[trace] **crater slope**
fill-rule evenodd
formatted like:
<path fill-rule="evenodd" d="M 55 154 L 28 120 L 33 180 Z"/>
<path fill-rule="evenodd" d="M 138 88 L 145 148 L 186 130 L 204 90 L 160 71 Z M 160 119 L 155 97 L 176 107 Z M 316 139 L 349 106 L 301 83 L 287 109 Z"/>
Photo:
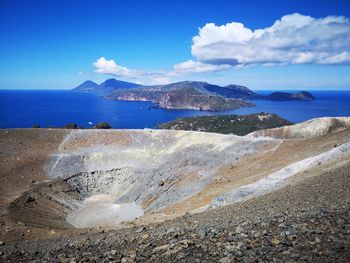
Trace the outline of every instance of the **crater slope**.
<path fill-rule="evenodd" d="M 320 255 L 308 251 L 319 251 L 327 261 L 347 261 L 349 223 L 348 219 L 350 199 L 349 187 L 350 179 L 350 118 L 322 118 L 286 127 L 260 131 L 244 136 L 227 135 L 201 132 L 166 130 L 100 130 L 22 129 L 1 130 L 0 137 L 1 160 L 0 179 L 1 221 L 0 242 L 0 255 L 5 261 L 28 262 L 44 258 L 48 261 L 96 260 L 101 259 L 122 262 L 145 262 L 190 260 L 197 259 L 203 262 L 229 262 L 235 260 L 244 262 L 254 259 L 299 261 L 302 257 L 315 261 Z"/>
<path fill-rule="evenodd" d="M 286 185 L 290 178 L 323 163 L 332 162 L 347 155 L 350 147 L 349 138 L 349 118 L 322 118 L 299 124 L 273 129 L 254 132 L 246 136 L 224 135 L 211 133 L 184 131 L 146 130 L 43 130 L 36 133 L 44 133 L 48 136 L 60 134 L 62 139 L 58 142 L 55 150 L 48 154 L 46 162 L 42 162 L 42 173 L 46 174 L 46 180 L 35 182 L 10 202 L 8 209 L 10 217 L 30 225 L 65 228 L 106 227 L 119 227 L 121 223 L 143 224 L 170 219 L 189 213 L 197 213 L 212 208 L 246 200 L 270 192 Z M 33 133 L 32 130 L 4 131 L 6 135 L 18 133 Z M 342 133 L 341 137 L 333 137 Z"/>

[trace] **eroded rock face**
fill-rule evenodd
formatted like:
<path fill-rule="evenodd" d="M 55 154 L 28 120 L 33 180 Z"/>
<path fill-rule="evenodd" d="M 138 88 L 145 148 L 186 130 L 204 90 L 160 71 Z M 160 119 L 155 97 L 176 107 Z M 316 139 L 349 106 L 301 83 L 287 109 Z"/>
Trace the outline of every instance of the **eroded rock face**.
<path fill-rule="evenodd" d="M 269 139 L 252 139 L 230 135 L 224 135 L 175 131 L 142 130 L 136 131 L 105 131 L 102 136 L 100 131 L 82 130 L 80 131 L 72 131 L 65 139 L 60 148 L 58 153 L 52 156 L 46 168 L 51 177 L 64 179 L 80 192 L 84 198 L 100 195 L 100 201 L 86 202 L 81 204 L 81 216 L 85 218 L 89 217 L 88 211 L 99 210 L 103 214 L 104 222 L 108 221 L 106 213 L 110 213 L 111 217 L 115 217 L 119 206 L 124 205 L 124 211 L 128 206 L 131 212 L 141 209 L 146 212 L 151 211 L 157 211 L 183 199 L 187 198 L 203 189 L 213 178 L 218 168 L 222 165 L 233 163 L 242 156 L 259 150 Z M 76 225 L 80 226 L 79 214 L 75 212 L 74 216 Z M 139 216 L 141 212 L 135 212 L 135 216 Z"/>

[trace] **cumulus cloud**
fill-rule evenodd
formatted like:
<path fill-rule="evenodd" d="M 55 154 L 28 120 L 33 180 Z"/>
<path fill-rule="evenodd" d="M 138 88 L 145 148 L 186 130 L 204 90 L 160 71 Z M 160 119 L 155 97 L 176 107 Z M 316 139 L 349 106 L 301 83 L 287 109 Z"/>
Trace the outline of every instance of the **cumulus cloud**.
<path fill-rule="evenodd" d="M 106 74 L 111 75 L 123 77 L 135 77 L 137 73 L 138 72 L 129 69 L 123 66 L 118 65 L 114 60 L 108 60 L 103 57 L 101 57 L 95 62 L 93 64 L 96 69 L 95 71 L 98 73 Z"/>
<path fill-rule="evenodd" d="M 265 65 L 286 64 L 303 64 L 307 63 L 322 64 L 341 64 L 350 62 L 350 20 L 342 16 L 330 16 L 323 18 L 315 18 L 296 13 L 294 14 L 286 15 L 269 27 L 261 29 L 252 30 L 246 27 L 241 23 L 234 22 L 224 25 L 218 26 L 213 23 L 209 23 L 199 29 L 199 34 L 193 37 L 192 54 L 196 59 L 202 63 L 208 63 L 214 65 L 242 65 L 261 64 Z"/>
<path fill-rule="evenodd" d="M 350 62 L 350 20 L 342 16 L 328 16 L 324 18 L 314 18 L 310 16 L 295 13 L 287 15 L 276 21 L 269 27 L 253 30 L 238 22 L 234 22 L 223 25 L 217 25 L 209 23 L 199 29 L 199 34 L 193 37 L 192 54 L 195 59 L 176 64 L 169 70 L 158 70 L 148 71 L 128 68 L 118 64 L 112 59 L 101 57 L 93 64 L 97 73 L 105 74 L 132 79 L 146 84 L 165 84 L 189 74 L 200 74 L 221 71 L 233 68 L 239 68 L 257 65 L 271 66 L 293 64 L 346 64 Z"/>
<path fill-rule="evenodd" d="M 177 64 L 174 65 L 174 72 L 177 73 L 202 73 L 220 71 L 227 69 L 231 67 L 231 65 L 224 64 L 218 65 L 199 62 L 200 61 L 187 60 L 187 61 Z"/>
<path fill-rule="evenodd" d="M 95 72 L 109 75 L 117 77 L 123 77 L 133 79 L 137 82 L 141 83 L 145 82 L 149 84 L 165 84 L 170 83 L 170 77 L 175 74 L 171 71 L 149 71 L 133 69 L 128 68 L 124 66 L 119 65 L 112 59 L 109 60 L 104 57 L 101 57 L 95 61 L 93 64 L 95 68 Z"/>
<path fill-rule="evenodd" d="M 223 64 L 219 65 L 204 63 L 197 61 L 190 60 L 174 65 L 172 70 L 168 70 L 158 71 L 157 70 L 151 71 L 132 69 L 119 65 L 112 59 L 106 59 L 105 57 L 101 57 L 93 63 L 95 68 L 95 72 L 103 74 L 111 75 L 117 77 L 122 77 L 134 79 L 142 82 L 146 82 L 153 85 L 162 84 L 166 84 L 170 83 L 172 78 L 177 77 L 183 75 L 194 73 L 203 73 L 219 71 L 227 69 L 232 66 Z"/>

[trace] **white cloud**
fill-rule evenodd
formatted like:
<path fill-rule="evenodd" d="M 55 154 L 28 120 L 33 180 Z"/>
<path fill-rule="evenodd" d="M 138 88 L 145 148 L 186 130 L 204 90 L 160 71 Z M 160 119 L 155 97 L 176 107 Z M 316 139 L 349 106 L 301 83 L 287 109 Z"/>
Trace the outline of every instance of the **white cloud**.
<path fill-rule="evenodd" d="M 93 63 L 95 68 L 95 72 L 114 76 L 118 77 L 122 77 L 134 79 L 138 81 L 153 85 L 167 84 L 170 83 L 173 78 L 188 74 L 195 73 L 202 73 L 219 71 L 227 69 L 233 66 L 229 65 L 221 65 L 209 64 L 196 61 L 189 60 L 179 64 L 174 65 L 173 70 L 153 71 L 148 71 L 133 69 L 128 68 L 117 64 L 113 59 L 109 60 L 104 57 L 100 57 L 97 61 Z"/>
<path fill-rule="evenodd" d="M 111 75 L 117 77 L 127 78 L 135 80 L 133 82 L 145 83 L 154 85 L 171 83 L 170 78 L 176 74 L 172 71 L 148 71 L 135 69 L 131 69 L 124 66 L 119 65 L 112 59 L 109 60 L 104 57 L 100 57 L 97 61 L 93 63 L 95 68 L 95 72 L 103 74 Z"/>
<path fill-rule="evenodd" d="M 199 34 L 193 37 L 192 54 L 199 62 L 220 65 L 225 64 L 238 65 L 261 64 L 271 65 L 274 64 L 302 64 L 306 63 L 323 64 L 338 64 L 350 62 L 350 23 L 348 19 L 342 16 L 330 16 L 318 19 L 296 13 L 281 17 L 272 26 L 262 29 L 251 30 L 240 23 L 234 22 L 219 26 L 210 23 L 199 29 Z"/>
<path fill-rule="evenodd" d="M 114 60 L 101 57 L 93 64 L 97 73 L 106 74 L 129 79 L 146 84 L 164 84 L 181 79 L 187 75 L 221 71 L 231 68 L 243 68 L 256 65 L 271 66 L 293 64 L 343 64 L 350 63 L 350 20 L 342 16 L 330 16 L 323 18 L 315 18 L 295 13 L 287 15 L 276 21 L 269 27 L 253 30 L 246 27 L 242 23 L 234 22 L 218 26 L 213 23 L 209 23 L 199 29 L 199 34 L 193 37 L 192 54 L 196 60 L 188 60 L 175 65 L 169 70 L 156 70 L 148 71 L 128 68 L 117 64 Z"/>
<path fill-rule="evenodd" d="M 219 65 L 204 63 L 198 61 L 188 60 L 187 61 L 177 64 L 174 65 L 174 72 L 178 74 L 185 73 L 202 73 L 220 71 L 227 69 L 233 66 L 229 65 L 224 65 L 226 64 Z"/>
<path fill-rule="evenodd" d="M 138 73 L 125 67 L 119 65 L 113 60 L 108 60 L 103 57 L 100 57 L 97 61 L 92 64 L 96 67 L 96 72 L 99 73 L 117 76 L 124 77 L 134 77 Z"/>

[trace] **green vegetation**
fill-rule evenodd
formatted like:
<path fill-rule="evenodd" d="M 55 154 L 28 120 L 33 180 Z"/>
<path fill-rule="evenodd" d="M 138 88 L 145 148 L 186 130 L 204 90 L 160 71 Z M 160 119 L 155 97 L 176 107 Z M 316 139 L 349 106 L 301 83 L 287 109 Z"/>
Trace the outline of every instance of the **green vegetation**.
<path fill-rule="evenodd" d="M 200 131 L 217 133 L 228 134 L 233 134 L 242 136 L 257 130 L 273 128 L 287 125 L 291 125 L 292 123 L 282 118 L 275 114 L 266 113 L 261 113 L 246 115 L 235 115 L 203 116 L 195 117 L 179 118 L 174 121 L 166 123 L 160 124 L 158 127 L 161 129 L 183 130 Z"/>
<path fill-rule="evenodd" d="M 108 123 L 106 122 L 101 122 L 97 124 L 94 126 L 94 128 L 99 129 L 109 129 L 113 127 Z"/>
<path fill-rule="evenodd" d="M 90 129 L 109 129 L 113 127 L 109 124 L 110 123 L 105 122 L 100 122 Z M 62 128 L 65 129 L 86 129 L 85 127 L 79 126 L 75 123 L 68 123 Z M 33 124 L 31 128 L 40 128 L 42 127 L 38 124 Z M 61 127 L 57 127 L 51 126 L 50 125 L 46 127 L 52 129 L 58 129 Z"/>
<path fill-rule="evenodd" d="M 70 123 L 68 124 L 67 124 L 63 127 L 66 129 L 78 129 L 78 125 L 74 123 Z"/>

